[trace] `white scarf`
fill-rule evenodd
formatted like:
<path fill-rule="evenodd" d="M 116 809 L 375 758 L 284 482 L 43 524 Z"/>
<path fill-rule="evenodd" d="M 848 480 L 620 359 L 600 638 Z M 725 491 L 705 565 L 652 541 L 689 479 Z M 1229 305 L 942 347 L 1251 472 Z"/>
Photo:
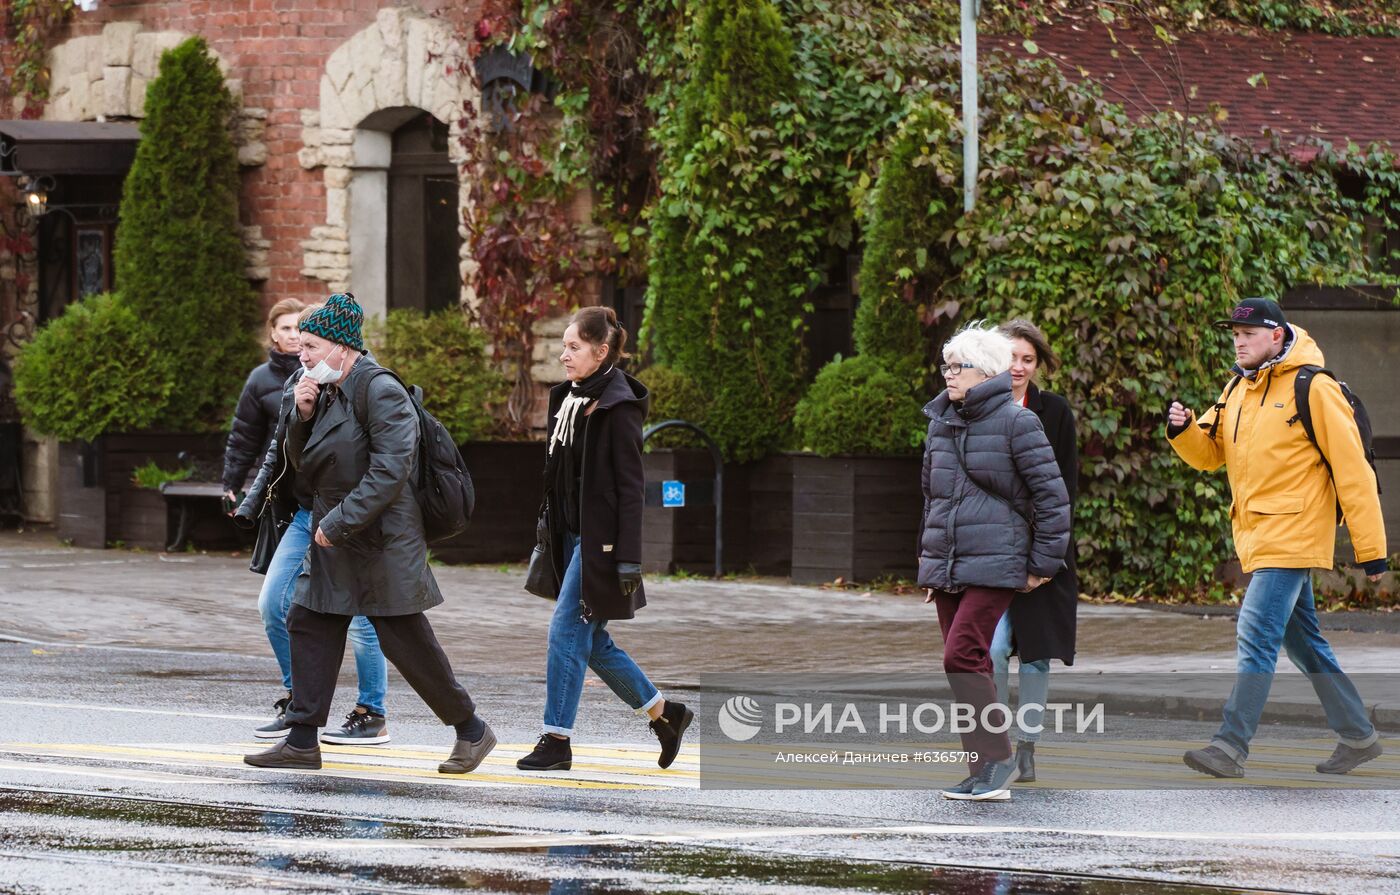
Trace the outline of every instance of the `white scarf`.
<path fill-rule="evenodd" d="M 548 443 L 547 454 L 552 455 L 556 445 L 566 447 L 572 444 L 574 438 L 578 413 L 594 399 L 578 394 L 578 383 L 572 383 L 570 392 L 563 400 L 557 414 L 554 434 Z M 611 371 L 611 365 L 605 373 Z"/>

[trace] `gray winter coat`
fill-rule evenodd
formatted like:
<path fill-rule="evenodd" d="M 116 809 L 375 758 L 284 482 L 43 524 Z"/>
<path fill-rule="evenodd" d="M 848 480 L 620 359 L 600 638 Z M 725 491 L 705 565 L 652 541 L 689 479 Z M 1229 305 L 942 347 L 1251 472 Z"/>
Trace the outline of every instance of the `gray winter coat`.
<path fill-rule="evenodd" d="M 406 390 L 391 376 L 376 376 L 369 385 L 362 426 L 351 404 L 358 382 L 379 366 L 363 354 L 342 382 L 322 389 L 311 421 L 302 421 L 292 405 L 286 425 L 286 458 L 296 472 L 299 490 L 312 492 L 312 530 L 322 529 L 333 546 L 327 549 L 312 543 L 293 601 L 317 612 L 344 615 L 388 616 L 418 613 L 443 602 L 429 566 L 421 513 L 410 480 L 417 472 L 418 418 Z"/>
<path fill-rule="evenodd" d="M 925 503 L 919 562 L 919 586 L 955 593 L 970 587 L 1023 589 L 1030 574 L 1051 579 L 1063 566 L 1070 534 L 1070 504 L 1056 459 L 1036 413 L 1011 402 L 1011 375 L 1006 372 L 970 389 L 960 407 L 944 391 L 923 409 L 930 418 L 921 478 Z"/>

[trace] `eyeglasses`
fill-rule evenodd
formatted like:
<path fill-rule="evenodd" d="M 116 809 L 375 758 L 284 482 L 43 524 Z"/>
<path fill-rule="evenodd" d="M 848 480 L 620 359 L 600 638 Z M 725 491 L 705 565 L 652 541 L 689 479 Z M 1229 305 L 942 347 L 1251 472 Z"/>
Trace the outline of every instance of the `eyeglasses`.
<path fill-rule="evenodd" d="M 956 373 L 960 374 L 962 370 L 968 370 L 975 369 L 976 364 L 968 363 L 964 363 L 948 364 L 940 364 L 939 369 L 942 375 L 946 378 Z"/>

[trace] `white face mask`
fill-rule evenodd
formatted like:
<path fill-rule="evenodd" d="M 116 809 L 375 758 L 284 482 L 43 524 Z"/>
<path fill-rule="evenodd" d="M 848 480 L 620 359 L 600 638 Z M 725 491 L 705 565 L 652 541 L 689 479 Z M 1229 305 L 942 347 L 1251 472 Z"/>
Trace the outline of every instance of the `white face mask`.
<path fill-rule="evenodd" d="M 313 381 L 323 385 L 335 382 L 343 377 L 343 371 L 330 366 L 324 358 L 315 365 L 305 371 L 304 376 Z"/>

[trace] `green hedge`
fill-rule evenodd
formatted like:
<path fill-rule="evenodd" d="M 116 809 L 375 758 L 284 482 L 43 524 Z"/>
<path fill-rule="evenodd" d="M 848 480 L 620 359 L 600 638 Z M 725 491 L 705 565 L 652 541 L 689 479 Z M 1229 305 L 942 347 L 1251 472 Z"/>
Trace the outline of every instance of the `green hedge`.
<path fill-rule="evenodd" d="M 851 358 L 835 360 L 822 368 L 808 392 L 798 406 L 794 421 L 802 449 L 824 456 L 843 454 L 906 454 L 916 452 L 923 442 L 927 420 L 921 413 L 922 401 L 911 387 L 909 378 L 879 356 L 859 355 Z"/>
<path fill-rule="evenodd" d="M 149 426 L 172 392 L 172 381 L 167 375 L 161 348 L 153 338 L 152 329 L 117 295 L 98 295 L 69 306 L 62 315 L 42 328 L 20 352 L 14 371 L 16 400 L 25 423 L 40 433 L 64 440 L 91 440 L 106 432 L 139 430 Z"/>
<path fill-rule="evenodd" d="M 439 419 L 459 444 L 490 437 L 500 432 L 499 413 L 509 395 L 510 383 L 486 355 L 487 338 L 481 330 L 470 325 L 461 311 L 452 307 L 429 314 L 413 309 L 392 309 L 384 319 L 374 318 L 366 326 L 366 340 L 380 364 L 395 371 L 407 384 L 422 386 L 424 407 Z"/>
<path fill-rule="evenodd" d="M 657 130 L 661 153 L 661 184 L 652 222 L 645 339 L 658 361 L 692 377 L 712 400 L 707 417 L 710 430 L 730 460 L 743 461 L 763 455 L 786 440 L 795 403 L 803 385 L 802 316 L 819 232 L 803 180 L 788 175 L 813 168 L 804 147 L 791 40 L 776 7 L 767 0 L 707 0 L 699 11 L 694 67 L 676 105 L 662 112 Z"/>
<path fill-rule="evenodd" d="M 928 397 L 927 342 L 921 322 L 947 316 L 951 306 L 930 287 L 948 277 L 947 257 L 937 242 L 960 208 L 952 188 L 956 175 L 939 149 L 957 120 L 950 106 L 931 101 L 914 109 L 897 129 L 873 189 L 859 280 L 861 289 L 852 332 L 858 356 L 829 362 L 798 405 L 794 421 L 801 447 L 823 455 L 866 453 L 891 454 L 907 453 L 921 445 L 927 422 L 919 410 Z"/>
<path fill-rule="evenodd" d="M 654 364 L 635 374 L 649 390 L 651 398 L 647 426 L 676 418 L 693 423 L 708 431 L 708 415 L 710 403 L 703 390 L 692 377 L 664 365 Z M 664 448 L 693 447 L 701 444 L 700 439 L 692 432 L 680 430 L 659 433 L 647 442 L 647 449 Z"/>
<path fill-rule="evenodd" d="M 203 39 L 195 37 L 162 54 L 158 77 L 149 84 L 140 143 L 124 186 L 114 250 L 116 281 L 121 297 L 150 328 L 171 381 L 180 385 L 154 415 L 153 424 L 172 430 L 213 430 L 225 426 L 249 372 L 261 359 L 254 336 L 258 313 L 256 298 L 245 277 L 246 258 L 238 218 L 239 170 L 229 130 L 235 103 Z"/>
<path fill-rule="evenodd" d="M 1163 412 L 1175 397 L 1202 409 L 1218 396 L 1230 358 L 1225 338 L 1209 324 L 1245 294 L 1281 295 L 1294 284 L 1375 276 L 1362 247 L 1365 210 L 1392 207 L 1400 185 L 1391 155 L 1325 149 L 1311 165 L 1302 168 L 1282 149 L 1262 152 L 1220 133 L 1212 122 L 1163 115 L 1140 122 L 1044 65 L 1005 63 L 984 80 L 983 173 L 975 212 L 950 218 L 937 236 L 904 229 L 893 247 L 872 245 L 871 254 L 927 252 L 928 266 L 910 265 L 915 292 L 958 302 L 962 319 L 1026 316 L 1041 325 L 1066 365 L 1046 386 L 1067 396 L 1079 422 L 1081 468 L 1076 527 L 1082 583 L 1089 592 L 1158 593 L 1207 588 L 1212 568 L 1229 557 L 1228 487 L 1223 475 L 1201 474 L 1177 460 L 1164 440 Z M 902 208 L 876 206 L 871 234 L 883 233 L 879 215 L 919 216 L 949 200 L 944 178 L 908 195 Z M 960 160 L 957 130 L 951 124 L 928 130 L 929 167 L 956 172 Z M 1359 196 L 1347 196 L 1338 185 L 1342 178 L 1357 180 Z M 919 100 L 937 111 L 941 97 Z M 925 117 L 916 105 L 911 121 Z"/>

